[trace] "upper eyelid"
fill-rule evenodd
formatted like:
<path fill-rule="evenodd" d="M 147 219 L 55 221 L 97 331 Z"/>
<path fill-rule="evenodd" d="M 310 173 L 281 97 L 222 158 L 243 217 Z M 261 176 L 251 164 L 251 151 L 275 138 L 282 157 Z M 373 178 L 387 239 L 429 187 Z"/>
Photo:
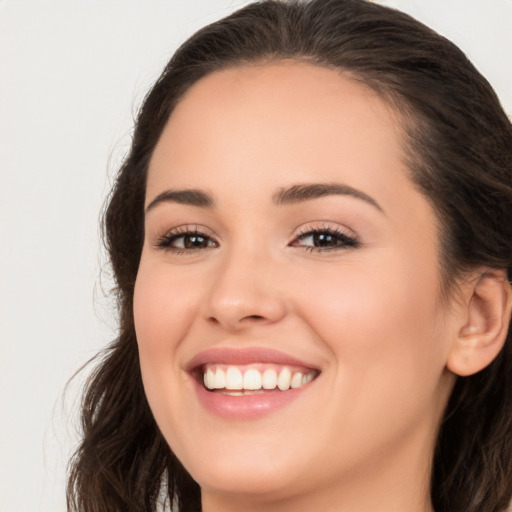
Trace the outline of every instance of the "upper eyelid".
<path fill-rule="evenodd" d="M 328 221 L 314 221 L 312 222 L 303 224 L 297 228 L 293 232 L 292 237 L 297 238 L 306 234 L 314 232 L 320 232 L 325 231 L 342 233 L 347 236 L 353 238 L 359 238 L 359 236 L 351 229 L 343 225 L 336 223 Z"/>
<path fill-rule="evenodd" d="M 301 224 L 299 227 L 294 228 L 292 233 L 289 237 L 289 243 L 291 243 L 299 238 L 312 233 L 322 232 L 326 232 L 342 234 L 348 237 L 359 241 L 359 237 L 352 229 L 334 222 L 322 220 L 324 221 L 313 221 Z M 155 236 L 155 241 L 152 245 L 157 245 L 159 241 L 165 238 L 184 236 L 188 234 L 201 234 L 206 236 L 214 241 L 219 245 L 222 241 L 222 237 L 213 230 L 202 224 L 189 223 L 185 223 L 163 231 L 160 235 Z"/>
<path fill-rule="evenodd" d="M 203 225 L 199 224 L 182 224 L 169 229 L 163 231 L 162 236 L 182 235 L 191 234 L 197 233 L 206 235 L 212 238 L 218 239 L 219 237 L 213 230 Z"/>
<path fill-rule="evenodd" d="M 316 224 L 316 220 L 312 225 L 306 224 L 294 229 L 291 236 L 296 238 L 312 232 L 326 231 L 333 232 L 341 232 L 349 236 L 356 237 L 356 234 L 350 229 L 344 226 L 336 225 L 326 221 L 321 221 L 321 224 Z M 163 236 L 176 235 L 181 235 L 197 233 L 204 234 L 213 238 L 219 239 L 222 238 L 211 229 L 199 224 L 183 224 L 164 231 Z"/>

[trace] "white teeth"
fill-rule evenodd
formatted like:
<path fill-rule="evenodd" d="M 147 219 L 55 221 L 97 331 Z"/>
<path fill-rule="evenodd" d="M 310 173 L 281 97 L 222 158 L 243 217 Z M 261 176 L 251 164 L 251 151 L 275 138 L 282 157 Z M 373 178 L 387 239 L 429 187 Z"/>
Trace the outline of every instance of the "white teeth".
<path fill-rule="evenodd" d="M 205 373 L 203 377 L 205 386 L 209 389 L 213 389 L 215 387 L 214 385 L 215 375 L 211 369 L 208 369 L 206 373 Z"/>
<path fill-rule="evenodd" d="M 305 373 L 299 371 L 293 372 L 287 367 L 283 367 L 278 375 L 276 368 L 267 368 L 262 374 L 258 369 L 251 367 L 246 369 L 244 372 L 239 368 L 235 366 L 229 366 L 225 369 L 217 365 L 213 365 L 205 369 L 203 377 L 205 387 L 210 390 L 228 390 L 232 396 L 243 394 L 252 391 L 273 390 L 277 388 L 282 391 L 299 388 L 312 380 L 316 377 L 317 372 L 313 370 Z M 232 392 L 237 390 L 237 394 Z"/>
<path fill-rule="evenodd" d="M 215 375 L 214 388 L 217 389 L 222 389 L 226 387 L 226 376 L 223 370 L 219 368 L 216 369 Z"/>
<path fill-rule="evenodd" d="M 279 375 L 277 383 L 278 388 L 283 391 L 287 390 L 290 388 L 291 380 L 291 373 L 289 369 L 288 368 L 284 368 Z"/>
<path fill-rule="evenodd" d="M 299 372 L 295 373 L 294 373 L 291 379 L 290 387 L 294 389 L 302 386 L 302 382 L 303 374 Z"/>
<path fill-rule="evenodd" d="M 268 368 L 263 374 L 263 388 L 266 389 L 275 389 L 277 386 L 277 373 L 274 369 Z"/>
<path fill-rule="evenodd" d="M 309 372 L 302 377 L 302 385 L 304 385 L 312 380 L 315 376 L 314 372 Z"/>
<path fill-rule="evenodd" d="M 226 376 L 226 389 L 237 390 L 243 389 L 243 377 L 241 371 L 237 367 L 231 366 L 227 369 Z"/>
<path fill-rule="evenodd" d="M 262 377 L 260 373 L 255 369 L 249 369 L 244 373 L 243 380 L 243 389 L 248 390 L 256 390 L 261 389 L 262 385 Z"/>

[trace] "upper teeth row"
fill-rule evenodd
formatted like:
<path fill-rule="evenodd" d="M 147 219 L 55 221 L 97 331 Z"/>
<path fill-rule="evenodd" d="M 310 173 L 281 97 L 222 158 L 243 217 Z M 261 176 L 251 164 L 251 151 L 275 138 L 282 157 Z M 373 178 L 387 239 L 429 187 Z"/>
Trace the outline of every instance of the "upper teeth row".
<path fill-rule="evenodd" d="M 284 391 L 293 388 L 298 388 L 310 381 L 315 377 L 315 371 L 310 371 L 306 373 L 298 371 L 293 373 L 289 368 L 285 367 L 279 373 L 273 368 L 268 368 L 262 373 L 253 367 L 248 369 L 243 373 L 237 366 L 230 366 L 225 370 L 219 367 L 214 369 L 208 368 L 203 376 L 205 387 L 210 390 L 217 389 L 240 390 L 257 390 L 262 389 L 271 390 L 277 388 Z"/>

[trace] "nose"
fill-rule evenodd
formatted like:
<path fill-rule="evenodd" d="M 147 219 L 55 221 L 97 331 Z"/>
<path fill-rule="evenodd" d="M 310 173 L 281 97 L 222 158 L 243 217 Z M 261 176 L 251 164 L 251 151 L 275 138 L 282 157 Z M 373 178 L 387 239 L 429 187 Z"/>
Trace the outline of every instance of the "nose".
<path fill-rule="evenodd" d="M 240 331 L 255 325 L 263 325 L 275 323 L 282 319 L 286 314 L 286 305 L 282 291 L 279 285 L 279 271 L 267 255 L 246 252 L 230 255 L 220 262 L 206 301 L 206 317 L 209 322 L 219 325 L 230 331 Z"/>

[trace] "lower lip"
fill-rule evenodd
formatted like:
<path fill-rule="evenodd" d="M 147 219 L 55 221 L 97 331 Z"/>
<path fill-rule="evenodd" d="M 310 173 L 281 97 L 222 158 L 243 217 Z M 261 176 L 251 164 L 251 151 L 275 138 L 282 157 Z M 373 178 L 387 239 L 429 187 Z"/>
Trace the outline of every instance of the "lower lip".
<path fill-rule="evenodd" d="M 309 388 L 313 381 L 299 388 L 291 389 L 284 391 L 277 390 L 267 391 L 263 393 L 254 394 L 239 396 L 232 396 L 218 392 L 209 391 L 194 379 L 195 385 L 199 400 L 203 407 L 211 413 L 222 418 L 246 420 L 255 419 L 262 417 L 282 409 L 301 396 L 307 388 Z"/>

